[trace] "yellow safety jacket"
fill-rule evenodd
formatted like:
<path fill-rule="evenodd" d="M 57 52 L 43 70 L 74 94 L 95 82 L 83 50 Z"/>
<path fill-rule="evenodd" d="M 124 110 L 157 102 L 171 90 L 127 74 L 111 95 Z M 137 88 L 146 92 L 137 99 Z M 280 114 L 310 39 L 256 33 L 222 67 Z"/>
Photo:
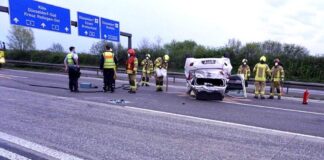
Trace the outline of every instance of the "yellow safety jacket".
<path fill-rule="evenodd" d="M 114 53 L 110 52 L 104 52 L 103 54 L 104 60 L 104 64 L 103 68 L 106 69 L 116 69 L 116 65 L 114 59 Z"/>
<path fill-rule="evenodd" d="M 5 52 L 1 50 L 0 51 L 0 63 L 3 64 L 5 63 Z"/>
<path fill-rule="evenodd" d="M 255 81 L 263 82 L 267 81 L 266 80 L 267 75 L 270 75 L 270 69 L 268 65 L 267 64 L 263 64 L 259 63 L 257 64 L 256 64 L 253 70 L 253 71 L 255 74 Z"/>
<path fill-rule="evenodd" d="M 163 61 L 163 59 L 164 58 L 160 57 L 158 58 L 154 61 L 155 69 L 158 68 L 163 68 L 167 70 L 168 68 L 168 63 Z"/>
<path fill-rule="evenodd" d="M 276 66 L 272 67 L 271 72 L 271 80 L 275 82 L 278 82 L 284 79 L 284 70 L 282 66 L 280 66 L 274 67 Z"/>
<path fill-rule="evenodd" d="M 247 80 L 248 80 L 248 79 L 250 76 L 250 67 L 247 65 L 241 65 L 238 70 L 238 74 L 244 74 L 244 79 Z"/>
<path fill-rule="evenodd" d="M 153 64 L 152 60 L 148 59 L 144 59 L 143 61 L 142 59 L 141 65 L 143 66 L 142 70 L 142 74 L 143 73 L 149 74 L 153 72 Z"/>

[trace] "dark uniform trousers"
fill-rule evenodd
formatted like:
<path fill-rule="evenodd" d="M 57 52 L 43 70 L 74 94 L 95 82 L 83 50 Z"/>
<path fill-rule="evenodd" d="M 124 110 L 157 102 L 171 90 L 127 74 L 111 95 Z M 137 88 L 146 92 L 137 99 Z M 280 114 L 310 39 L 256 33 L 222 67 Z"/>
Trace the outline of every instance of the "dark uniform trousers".
<path fill-rule="evenodd" d="M 80 69 L 74 66 L 69 66 L 68 70 L 69 80 L 69 87 L 70 91 L 78 91 L 78 80 L 80 76 Z"/>
<path fill-rule="evenodd" d="M 106 91 L 111 90 L 109 91 L 114 91 L 115 86 L 113 85 L 115 85 L 115 81 L 114 76 L 115 72 L 114 69 L 103 69 L 104 83 L 104 90 Z"/>

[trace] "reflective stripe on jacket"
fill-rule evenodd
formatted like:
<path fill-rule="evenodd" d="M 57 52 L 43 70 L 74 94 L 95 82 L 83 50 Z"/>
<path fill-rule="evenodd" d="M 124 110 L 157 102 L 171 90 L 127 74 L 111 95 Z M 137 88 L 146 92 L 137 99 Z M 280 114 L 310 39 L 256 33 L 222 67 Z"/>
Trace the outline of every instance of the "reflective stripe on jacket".
<path fill-rule="evenodd" d="M 266 80 L 267 75 L 270 75 L 270 69 L 268 65 L 267 64 L 263 64 L 259 63 L 257 64 L 256 64 L 253 70 L 255 74 L 255 81 L 265 82 Z"/>
<path fill-rule="evenodd" d="M 152 73 L 153 71 L 153 64 L 152 60 L 148 59 L 144 59 L 141 63 L 142 67 L 143 65 L 142 72 L 145 73 Z"/>
<path fill-rule="evenodd" d="M 167 70 L 168 68 L 168 63 L 163 61 L 162 57 L 157 58 L 154 62 L 155 68 L 155 69 L 158 68 L 163 68 Z"/>
<path fill-rule="evenodd" d="M 238 70 L 238 74 L 244 74 L 244 79 L 247 80 L 250 76 L 250 67 L 247 65 L 241 65 Z"/>
<path fill-rule="evenodd" d="M 126 67 L 126 73 L 129 74 L 136 74 L 138 69 L 138 59 L 135 57 L 131 57 L 127 60 Z"/>
<path fill-rule="evenodd" d="M 116 65 L 114 59 L 114 53 L 110 52 L 104 52 L 103 55 L 104 59 L 104 63 L 103 68 L 106 69 L 116 69 Z"/>
<path fill-rule="evenodd" d="M 273 67 L 271 70 L 271 80 L 277 82 L 282 81 L 280 80 L 284 79 L 284 70 L 282 66 L 277 66 L 279 67 Z"/>

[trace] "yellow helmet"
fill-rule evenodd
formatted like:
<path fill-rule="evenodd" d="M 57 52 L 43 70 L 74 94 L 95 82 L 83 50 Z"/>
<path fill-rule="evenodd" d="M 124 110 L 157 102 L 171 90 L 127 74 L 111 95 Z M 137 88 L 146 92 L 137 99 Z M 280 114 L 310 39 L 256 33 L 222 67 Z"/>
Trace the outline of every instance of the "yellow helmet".
<path fill-rule="evenodd" d="M 169 55 L 164 55 L 163 59 L 165 60 L 163 61 L 169 61 L 170 58 Z"/>
<path fill-rule="evenodd" d="M 264 56 L 263 55 L 260 59 L 260 61 L 266 62 L 266 57 Z"/>

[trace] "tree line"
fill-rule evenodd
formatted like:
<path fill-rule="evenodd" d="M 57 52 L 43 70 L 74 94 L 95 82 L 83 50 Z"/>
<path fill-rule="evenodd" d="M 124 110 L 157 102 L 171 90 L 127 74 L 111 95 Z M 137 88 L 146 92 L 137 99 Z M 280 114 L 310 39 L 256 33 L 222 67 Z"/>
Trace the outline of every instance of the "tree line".
<path fill-rule="evenodd" d="M 230 58 L 233 68 L 232 74 L 237 73 L 237 68 L 241 63 L 242 59 L 246 58 L 251 68 L 258 62 L 260 57 L 264 54 L 267 58 L 267 62 L 271 68 L 274 64 L 273 61 L 275 58 L 279 58 L 285 70 L 287 80 L 315 82 L 324 82 L 324 56 L 316 56 L 310 55 L 308 49 L 302 46 L 294 44 L 281 43 L 276 41 L 253 42 L 247 43 L 243 45 L 239 40 L 234 39 L 230 39 L 226 45 L 219 47 L 207 47 L 199 44 L 192 40 L 178 41 L 174 40 L 168 43 L 164 44 L 161 43 L 161 39 L 158 38 L 155 42 L 151 42 L 145 39 L 135 48 L 139 60 L 144 59 L 146 54 L 151 54 L 153 60 L 158 57 L 168 54 L 170 55 L 170 60 L 169 65 L 171 70 L 182 72 L 184 69 L 185 59 L 189 57 L 200 58 L 208 58 L 212 57 L 219 58 L 223 56 Z M 12 29 L 8 37 L 9 42 L 8 46 L 12 49 L 8 53 L 8 58 L 18 60 L 29 60 L 41 62 L 56 63 L 62 63 L 65 56 L 63 48 L 59 43 L 54 43 L 50 48 L 45 51 L 35 51 L 35 45 L 32 30 L 25 31 L 20 29 L 18 33 Z M 112 43 L 105 41 L 99 41 L 91 46 L 89 53 L 80 54 L 81 64 L 95 66 L 99 64 L 99 56 L 104 50 L 104 46 L 108 44 L 112 45 L 118 60 L 119 67 L 122 67 L 127 58 L 127 49 L 121 45 Z M 19 33 L 24 36 L 32 36 L 30 37 L 20 38 Z M 20 41 L 26 41 L 26 40 L 31 42 L 23 42 L 17 43 Z"/>

